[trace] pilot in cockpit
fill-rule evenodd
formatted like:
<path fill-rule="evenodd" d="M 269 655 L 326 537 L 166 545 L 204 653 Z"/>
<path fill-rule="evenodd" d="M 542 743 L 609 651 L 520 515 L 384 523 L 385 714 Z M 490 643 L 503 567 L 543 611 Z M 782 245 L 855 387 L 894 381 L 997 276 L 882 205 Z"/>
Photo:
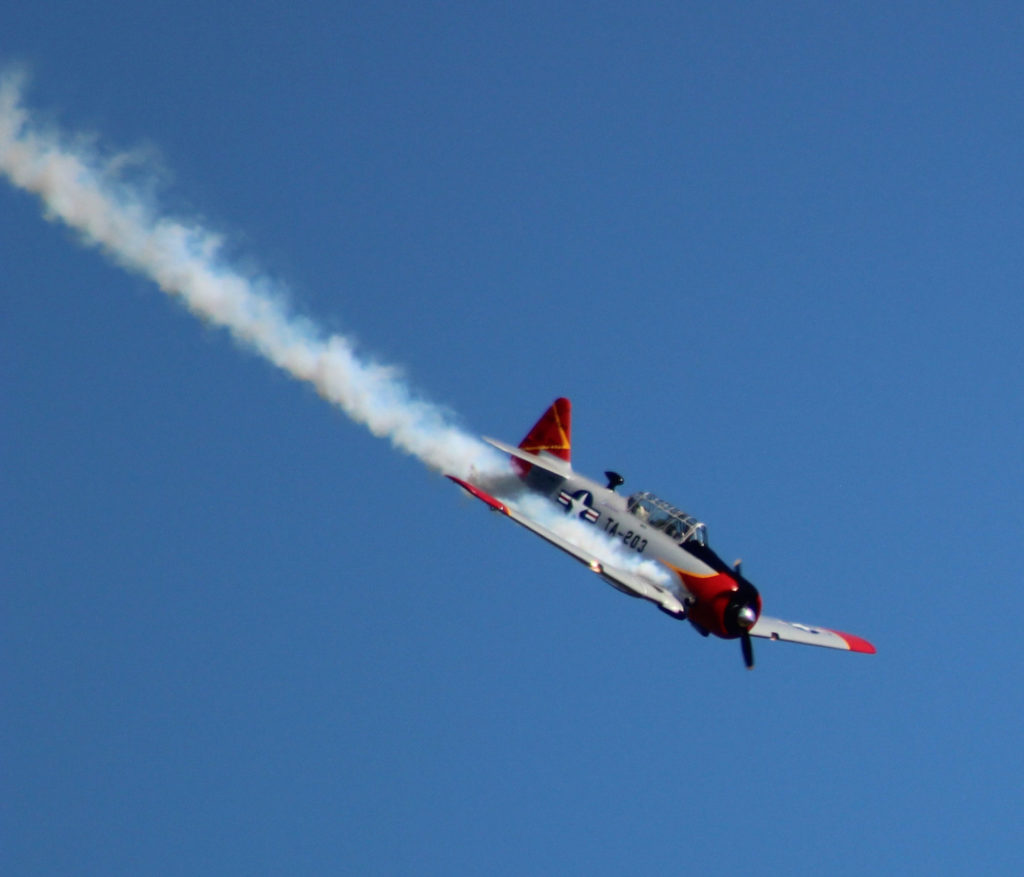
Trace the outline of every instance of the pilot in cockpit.
<path fill-rule="evenodd" d="M 665 534 L 674 541 L 680 542 L 685 532 L 685 528 L 683 522 L 677 519 L 671 519 L 665 529 Z"/>

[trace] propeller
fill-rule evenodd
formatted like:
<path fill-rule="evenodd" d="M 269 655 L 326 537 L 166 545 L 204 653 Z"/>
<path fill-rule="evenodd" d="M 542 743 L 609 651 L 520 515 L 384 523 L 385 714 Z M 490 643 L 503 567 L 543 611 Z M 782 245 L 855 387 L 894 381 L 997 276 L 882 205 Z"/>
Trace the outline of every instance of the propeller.
<path fill-rule="evenodd" d="M 759 596 L 757 589 L 747 580 L 742 576 L 742 561 L 738 559 L 734 564 L 735 579 L 737 584 L 737 589 L 734 596 L 730 602 L 730 620 L 740 637 L 742 654 L 745 666 L 748 670 L 754 668 L 754 657 L 752 643 L 749 630 L 757 622 L 757 608 Z"/>
<path fill-rule="evenodd" d="M 741 634 L 741 645 L 742 653 L 745 665 L 748 670 L 753 669 L 754 665 L 754 658 L 751 638 L 749 632 L 745 631 Z"/>

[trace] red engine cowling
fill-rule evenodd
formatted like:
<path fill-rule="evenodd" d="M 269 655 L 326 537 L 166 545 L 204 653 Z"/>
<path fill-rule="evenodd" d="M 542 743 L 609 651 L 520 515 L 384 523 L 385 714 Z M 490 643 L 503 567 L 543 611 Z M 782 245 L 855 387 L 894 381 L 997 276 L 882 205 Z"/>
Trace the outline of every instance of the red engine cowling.
<path fill-rule="evenodd" d="M 691 620 L 705 631 L 727 639 L 740 637 L 753 626 L 761 612 L 761 598 L 756 588 L 740 575 L 718 572 L 711 576 L 696 576 L 680 572 L 684 584 L 695 600 L 688 613 Z"/>

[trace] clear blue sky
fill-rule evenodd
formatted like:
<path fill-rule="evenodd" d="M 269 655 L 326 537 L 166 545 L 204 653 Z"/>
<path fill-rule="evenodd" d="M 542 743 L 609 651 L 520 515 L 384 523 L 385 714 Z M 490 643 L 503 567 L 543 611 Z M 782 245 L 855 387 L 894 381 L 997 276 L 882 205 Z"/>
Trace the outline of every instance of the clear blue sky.
<path fill-rule="evenodd" d="M 609 467 L 704 519 L 722 556 L 741 557 L 771 614 L 860 633 L 879 647 L 872 657 L 758 642 L 758 669 L 745 673 L 736 644 L 709 640 L 620 594 L 350 421 L 318 397 L 43 217 L 37 199 L 0 184 L 0 695 L 0 869 L 9 874 L 749 874 L 1020 873 L 1021 735 L 1022 330 L 1024 326 L 1024 16 L 1018 4 L 682 4 L 144 3 L 7 4 L 0 58 L 31 69 L 26 101 L 46 118 L 116 149 L 146 148 L 161 171 L 164 209 L 225 233 L 238 264 L 280 277 L 299 312 L 354 337 L 472 430 L 516 441 L 556 395 L 575 401 L 575 466 L 594 475 Z"/>

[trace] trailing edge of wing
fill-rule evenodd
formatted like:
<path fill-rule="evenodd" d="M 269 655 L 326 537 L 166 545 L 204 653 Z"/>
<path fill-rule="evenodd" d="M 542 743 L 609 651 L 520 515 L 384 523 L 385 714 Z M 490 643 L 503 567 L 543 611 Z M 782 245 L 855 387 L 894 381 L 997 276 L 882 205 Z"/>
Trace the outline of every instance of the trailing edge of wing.
<path fill-rule="evenodd" d="M 570 464 L 549 453 L 534 454 L 517 447 L 483 436 L 484 441 L 496 448 L 520 460 L 543 469 L 564 478 L 570 477 L 572 473 L 572 468 Z"/>
<path fill-rule="evenodd" d="M 789 622 L 762 615 L 750 631 L 750 635 L 769 639 L 851 651 L 872 654 L 876 652 L 875 647 L 869 642 L 857 636 L 824 628 Z"/>
<path fill-rule="evenodd" d="M 686 611 L 675 595 L 652 584 L 642 577 L 624 570 L 608 566 L 595 555 L 567 540 L 472 484 L 449 474 L 448 478 L 493 509 L 502 513 L 585 565 L 592 571 L 598 574 L 614 587 L 639 597 L 647 599 L 663 607 L 667 611 L 680 616 Z"/>

